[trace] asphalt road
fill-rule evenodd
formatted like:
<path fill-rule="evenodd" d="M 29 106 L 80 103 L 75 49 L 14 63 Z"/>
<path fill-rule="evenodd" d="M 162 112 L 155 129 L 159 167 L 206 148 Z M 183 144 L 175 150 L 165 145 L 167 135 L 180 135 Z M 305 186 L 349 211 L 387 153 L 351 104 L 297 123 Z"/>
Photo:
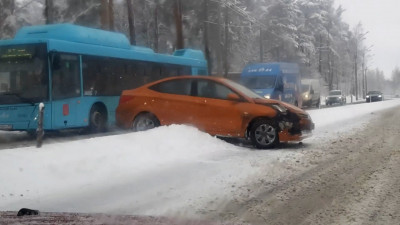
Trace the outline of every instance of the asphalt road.
<path fill-rule="evenodd" d="M 289 168 L 292 172 L 284 175 L 272 181 L 268 177 L 258 176 L 249 184 L 240 188 L 241 192 L 236 194 L 235 200 L 225 203 L 221 203 L 220 210 L 214 211 L 206 211 L 205 216 L 210 219 L 223 221 L 242 222 L 253 224 L 375 224 L 400 224 L 400 123 L 400 108 L 393 108 L 382 113 L 362 129 L 356 131 L 352 134 L 347 136 L 340 136 L 335 140 L 307 148 L 304 152 L 304 156 L 298 164 Z"/>

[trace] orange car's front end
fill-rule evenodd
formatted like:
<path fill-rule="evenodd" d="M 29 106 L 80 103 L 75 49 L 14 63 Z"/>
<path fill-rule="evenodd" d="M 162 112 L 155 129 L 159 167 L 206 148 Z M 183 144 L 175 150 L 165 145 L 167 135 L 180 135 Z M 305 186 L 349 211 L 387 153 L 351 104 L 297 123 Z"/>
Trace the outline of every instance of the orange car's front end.
<path fill-rule="evenodd" d="M 278 134 L 280 142 L 292 142 L 301 141 L 306 138 L 312 136 L 312 131 L 315 126 L 311 118 L 308 113 L 301 109 L 297 107 L 287 103 L 275 100 L 269 99 L 256 99 L 253 101 L 257 104 L 260 104 L 270 106 L 281 106 L 276 108 L 278 113 L 275 118 L 278 124 L 279 130 Z"/>

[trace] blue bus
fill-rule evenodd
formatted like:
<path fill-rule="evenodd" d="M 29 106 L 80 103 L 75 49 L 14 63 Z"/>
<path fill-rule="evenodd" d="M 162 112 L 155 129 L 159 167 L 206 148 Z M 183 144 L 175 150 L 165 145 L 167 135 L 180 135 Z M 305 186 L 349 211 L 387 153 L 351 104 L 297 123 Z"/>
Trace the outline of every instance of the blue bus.
<path fill-rule="evenodd" d="M 261 63 L 248 65 L 244 68 L 240 77 L 240 82 L 260 95 L 266 98 L 279 100 L 301 107 L 302 103 L 301 94 L 301 77 L 298 65 L 294 63 L 273 62 L 271 63 Z"/>
<path fill-rule="evenodd" d="M 171 55 L 159 54 L 148 48 L 132 46 L 124 34 L 68 24 L 56 24 L 25 27 L 21 28 L 16 34 L 14 39 L 0 41 L 0 130 L 16 130 L 32 132 L 37 129 L 38 104 L 42 101 L 45 105 L 44 122 L 44 130 L 57 130 L 75 128 L 88 128 L 94 132 L 104 131 L 107 126 L 115 124 L 115 112 L 122 90 L 135 88 L 148 82 L 169 76 L 184 75 L 207 75 L 207 63 L 202 52 L 197 50 L 187 49 L 177 50 Z"/>

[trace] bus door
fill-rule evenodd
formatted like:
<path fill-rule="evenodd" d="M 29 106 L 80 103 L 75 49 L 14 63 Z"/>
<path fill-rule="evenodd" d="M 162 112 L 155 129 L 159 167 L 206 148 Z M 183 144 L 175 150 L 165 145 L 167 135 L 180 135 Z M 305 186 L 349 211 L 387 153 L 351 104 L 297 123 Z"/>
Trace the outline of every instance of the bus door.
<path fill-rule="evenodd" d="M 66 54 L 57 54 L 52 57 L 52 88 L 51 92 L 52 102 L 52 125 L 53 129 L 59 129 L 77 127 L 84 126 L 83 122 L 78 119 L 81 100 L 80 57 L 76 55 Z"/>

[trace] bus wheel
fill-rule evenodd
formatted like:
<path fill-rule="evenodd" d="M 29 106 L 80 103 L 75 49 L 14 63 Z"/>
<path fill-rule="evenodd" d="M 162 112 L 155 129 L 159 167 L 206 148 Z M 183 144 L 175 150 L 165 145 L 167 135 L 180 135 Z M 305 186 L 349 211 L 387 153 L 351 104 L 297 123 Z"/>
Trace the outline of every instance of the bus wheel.
<path fill-rule="evenodd" d="M 277 126 L 273 125 L 275 124 L 269 120 L 265 119 L 262 119 L 255 121 L 251 127 L 250 132 L 250 137 L 252 144 L 256 147 L 260 149 L 263 149 L 272 148 L 279 143 L 279 138 L 278 133 Z"/>
<path fill-rule="evenodd" d="M 160 123 L 158 119 L 153 114 L 149 113 L 141 113 L 143 114 L 139 114 L 134 120 L 132 124 L 132 130 L 135 131 L 143 131 L 147 130 L 160 126 Z"/>
<path fill-rule="evenodd" d="M 105 132 L 107 128 L 106 123 L 107 125 L 107 118 L 106 111 L 104 108 L 97 105 L 94 105 L 91 110 L 90 113 L 89 128 L 91 133 Z"/>

